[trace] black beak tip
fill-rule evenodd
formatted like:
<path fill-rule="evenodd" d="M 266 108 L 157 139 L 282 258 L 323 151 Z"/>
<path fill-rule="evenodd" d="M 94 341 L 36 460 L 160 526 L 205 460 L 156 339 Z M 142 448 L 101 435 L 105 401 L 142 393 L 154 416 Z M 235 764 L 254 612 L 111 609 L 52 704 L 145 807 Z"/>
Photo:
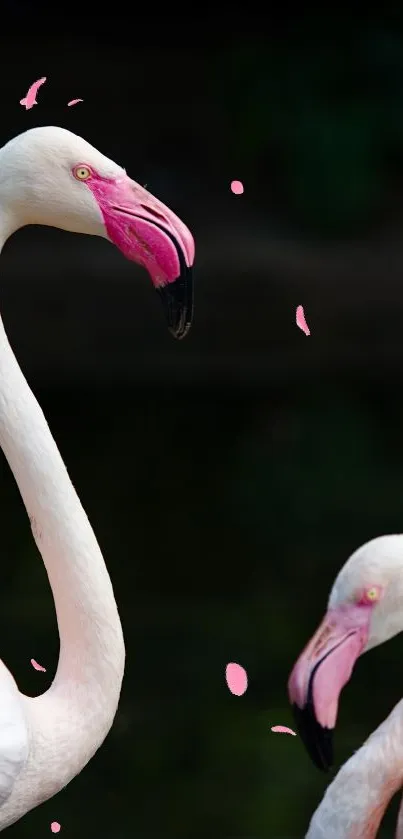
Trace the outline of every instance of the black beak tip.
<path fill-rule="evenodd" d="M 329 729 L 320 725 L 316 719 L 312 703 L 308 701 L 305 707 L 301 709 L 295 704 L 291 705 L 298 732 L 305 747 L 314 765 L 321 771 L 328 772 L 331 768 L 333 764 L 333 729 Z"/>
<path fill-rule="evenodd" d="M 183 340 L 187 335 L 190 330 L 192 323 L 187 321 L 184 324 L 181 320 L 176 327 L 172 327 L 168 326 L 169 331 L 172 336 L 177 340 Z"/>
<path fill-rule="evenodd" d="M 158 289 L 158 292 L 162 302 L 170 333 L 178 340 L 182 340 L 188 333 L 191 327 L 193 319 L 193 282 L 192 269 L 186 266 L 178 279 Z"/>

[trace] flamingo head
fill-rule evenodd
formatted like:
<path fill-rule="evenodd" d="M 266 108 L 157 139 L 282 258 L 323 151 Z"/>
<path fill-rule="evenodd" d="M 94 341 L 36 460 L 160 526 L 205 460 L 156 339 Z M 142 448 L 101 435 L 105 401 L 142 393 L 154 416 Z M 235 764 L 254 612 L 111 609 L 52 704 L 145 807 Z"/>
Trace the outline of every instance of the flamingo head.
<path fill-rule="evenodd" d="M 349 680 L 356 661 L 361 654 L 389 639 L 403 630 L 403 535 L 391 535 L 377 538 L 360 547 L 348 560 L 335 580 L 328 603 L 328 609 L 319 627 L 295 664 L 288 681 L 288 693 L 300 735 L 314 764 L 322 770 L 328 770 L 333 762 L 333 732 L 337 717 L 339 697 L 342 689 Z"/>
<path fill-rule="evenodd" d="M 193 236 L 183 222 L 165 205 L 127 175 L 124 169 L 106 157 L 83 139 L 64 129 L 56 127 L 40 127 L 31 129 L 13 139 L 0 150 L 0 202 L 3 212 L 7 214 L 6 236 L 25 224 L 41 224 L 57 227 L 69 231 L 101 236 L 110 240 L 127 258 L 146 268 L 154 287 L 161 297 L 171 333 L 179 339 L 186 335 L 191 325 L 193 312 L 192 270 L 195 252 Z"/>

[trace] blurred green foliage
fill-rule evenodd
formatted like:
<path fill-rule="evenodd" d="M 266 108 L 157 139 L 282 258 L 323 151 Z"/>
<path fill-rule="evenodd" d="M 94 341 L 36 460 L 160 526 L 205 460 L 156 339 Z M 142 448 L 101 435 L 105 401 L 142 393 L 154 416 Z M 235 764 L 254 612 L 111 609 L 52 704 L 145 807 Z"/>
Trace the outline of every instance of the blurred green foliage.
<path fill-rule="evenodd" d="M 216 150 L 217 164 L 231 164 L 253 190 L 257 202 L 263 206 L 273 188 L 281 199 L 285 215 L 295 228 L 323 235 L 353 235 L 375 219 L 395 173 L 389 167 L 390 156 L 401 156 L 403 117 L 403 38 L 399 32 L 372 28 L 364 23 L 352 33 L 347 25 L 337 38 L 332 31 L 324 34 L 312 24 L 312 29 L 283 40 L 274 38 L 245 40 L 222 49 L 210 66 L 212 123 L 218 130 L 209 131 L 210 140 L 217 144 L 217 137 L 231 137 L 231 145 Z"/>

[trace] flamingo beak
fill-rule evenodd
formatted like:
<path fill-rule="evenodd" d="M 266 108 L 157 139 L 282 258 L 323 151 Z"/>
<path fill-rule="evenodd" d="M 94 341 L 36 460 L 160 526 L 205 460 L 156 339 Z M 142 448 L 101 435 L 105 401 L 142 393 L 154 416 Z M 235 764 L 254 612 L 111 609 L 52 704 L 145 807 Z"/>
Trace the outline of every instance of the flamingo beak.
<path fill-rule="evenodd" d="M 177 339 L 183 339 L 189 331 L 193 318 L 193 280 L 192 271 L 195 254 L 194 240 L 190 232 L 183 222 L 165 205 L 145 189 L 125 175 L 114 180 L 105 179 L 95 174 L 87 183 L 101 209 L 108 239 L 116 245 L 126 258 L 145 267 L 149 274 L 154 287 L 160 296 L 170 332 Z"/>
<path fill-rule="evenodd" d="M 160 297 L 169 330 L 174 337 L 179 340 L 184 338 L 189 331 L 193 320 L 193 278 L 192 267 L 181 264 L 181 270 L 179 275 L 174 282 L 159 286 L 156 290 Z M 177 246 L 178 258 L 182 264 L 182 254 Z"/>
<path fill-rule="evenodd" d="M 312 761 L 316 767 L 327 772 L 333 764 L 333 733 L 337 718 L 339 697 L 342 689 L 349 680 L 356 661 L 364 649 L 368 636 L 369 627 L 366 615 L 355 605 L 347 605 L 329 611 L 294 666 L 288 681 L 288 693 L 298 731 Z"/>

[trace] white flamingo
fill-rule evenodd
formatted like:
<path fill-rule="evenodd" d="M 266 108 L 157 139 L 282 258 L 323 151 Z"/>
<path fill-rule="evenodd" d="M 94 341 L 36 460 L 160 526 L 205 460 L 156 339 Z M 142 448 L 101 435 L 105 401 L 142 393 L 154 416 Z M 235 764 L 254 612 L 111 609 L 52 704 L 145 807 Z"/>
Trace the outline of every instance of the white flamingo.
<path fill-rule="evenodd" d="M 332 588 L 325 617 L 293 668 L 288 684 L 289 697 L 293 707 L 299 732 L 314 763 L 321 769 L 327 770 L 333 762 L 332 735 L 336 722 L 340 691 L 349 679 L 356 660 L 363 653 L 388 640 L 403 630 L 403 534 L 378 537 L 365 544 L 350 557 L 338 575 Z M 386 719 L 373 733 L 364 744 L 343 766 L 327 790 L 311 821 L 306 839 L 374 839 L 391 797 L 403 786 L 403 700 L 401 700 Z M 403 839 L 403 802 L 398 819 L 396 839 Z"/>
<path fill-rule="evenodd" d="M 112 724 L 118 703 L 124 669 L 125 651 L 121 625 L 110 579 L 95 537 L 40 408 L 17 363 L 0 318 L 0 444 L 14 475 L 31 522 L 33 534 L 47 571 L 54 598 L 60 639 L 60 654 L 56 675 L 49 690 L 34 699 L 21 694 L 10 671 L 0 661 L 0 831 L 64 787 L 89 761 L 103 741 Z M 179 219 L 165 206 L 128 177 L 125 171 L 82 139 L 61 128 L 45 127 L 29 130 L 0 148 L 0 251 L 8 237 L 23 224 L 38 223 L 109 238 L 129 258 L 146 266 L 165 306 L 169 327 L 176 337 L 182 338 L 190 326 L 192 310 L 191 267 L 195 256 L 192 235 Z"/>

